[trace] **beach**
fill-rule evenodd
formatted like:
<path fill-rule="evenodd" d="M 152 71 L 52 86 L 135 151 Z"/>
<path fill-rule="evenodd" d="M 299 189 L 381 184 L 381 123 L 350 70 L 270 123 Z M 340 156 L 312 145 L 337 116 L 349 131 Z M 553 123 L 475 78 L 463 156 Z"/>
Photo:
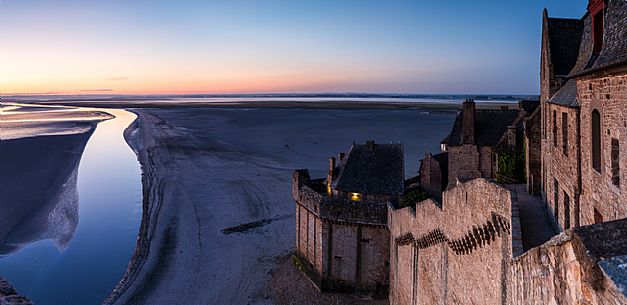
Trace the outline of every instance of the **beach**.
<path fill-rule="evenodd" d="M 328 166 L 328 158 L 347 151 L 351 144 L 373 140 L 378 143 L 403 143 L 405 151 L 405 177 L 415 176 L 421 159 L 426 152 L 439 152 L 439 140 L 445 137 L 455 117 L 456 107 L 432 109 L 428 106 L 411 108 L 386 105 L 350 107 L 328 105 L 317 107 L 260 107 L 228 106 L 194 107 L 180 104 L 150 108 L 143 104 L 79 104 L 85 106 L 125 107 L 139 117 L 124 133 L 127 142 L 137 156 L 142 168 L 143 200 L 141 225 L 136 247 L 127 271 L 104 304 L 288 304 L 294 302 L 285 296 L 315 294 L 315 288 L 295 270 L 289 260 L 294 248 L 294 204 L 290 191 L 292 170 L 308 167 L 314 177 L 325 177 Z M 108 115 L 84 108 L 48 109 L 59 105 L 34 106 L 28 111 L 18 108 L 9 108 L 5 113 L 13 112 L 10 122 L 12 129 L 3 129 L 4 135 L 16 138 L 4 143 L 16 146 L 11 154 L 2 153 L 5 160 L 17 160 L 22 150 L 34 157 L 42 152 L 26 142 L 47 140 L 45 147 L 59 147 L 66 153 L 72 153 L 69 164 L 49 162 L 46 166 L 33 163 L 36 167 L 63 172 L 65 181 L 74 177 L 81 151 L 96 123 Z M 361 296 L 335 296 L 330 294 L 321 303 L 349 302 L 380 304 L 380 300 L 367 301 Z M 57 183 L 47 185 L 53 191 L 73 191 Z M 82 144 L 70 149 L 63 148 L 72 138 Z M 37 208 L 24 206 L 16 210 L 26 213 Z M 50 154 L 49 158 L 59 160 L 67 157 Z"/>
<path fill-rule="evenodd" d="M 142 165 L 144 192 L 144 206 L 141 230 L 135 254 L 127 273 L 105 304 L 274 304 L 271 284 L 272 272 L 294 248 L 294 203 L 290 193 L 292 170 L 299 168 L 310 168 L 315 176 L 323 176 L 328 166 L 328 158 L 348 150 L 353 141 L 362 142 L 371 139 L 381 143 L 405 142 L 406 176 L 415 175 L 419 160 L 426 151 L 438 151 L 440 139 L 445 136 L 454 117 L 453 113 L 429 113 L 415 110 L 363 109 L 187 108 L 132 109 L 140 119 L 126 132 L 127 140 L 136 152 Z"/>

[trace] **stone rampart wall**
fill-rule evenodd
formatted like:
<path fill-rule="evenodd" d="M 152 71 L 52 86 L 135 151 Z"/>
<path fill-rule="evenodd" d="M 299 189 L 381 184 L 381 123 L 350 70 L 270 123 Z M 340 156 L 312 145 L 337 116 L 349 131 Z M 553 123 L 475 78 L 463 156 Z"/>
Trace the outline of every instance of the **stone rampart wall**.
<path fill-rule="evenodd" d="M 511 218 L 512 198 L 508 190 L 484 179 L 476 179 L 454 187 L 443 194 L 443 202 L 441 206 L 433 200 L 427 200 L 416 204 L 415 210 L 410 207 L 397 210 L 390 207 L 388 214 L 388 223 L 391 233 L 391 254 L 390 303 L 395 304 L 506 304 L 508 292 L 507 280 L 509 271 L 508 262 L 512 255 L 511 235 L 512 231 Z M 470 290 L 468 279 L 475 279 Z"/>
<path fill-rule="evenodd" d="M 350 291 L 357 290 L 377 294 L 387 294 L 389 278 L 389 231 L 387 227 L 387 203 L 357 202 L 335 198 L 328 198 L 307 185 L 311 181 L 305 171 L 296 171 L 293 177 L 293 195 L 296 202 L 296 235 L 297 255 L 302 258 L 308 269 L 308 276 L 324 291 Z"/>
<path fill-rule="evenodd" d="M 575 305 L 626 304 L 625 287 L 627 280 L 621 267 L 627 260 L 625 242 L 627 238 L 627 220 L 617 222 L 568 230 L 555 237 L 541 246 L 532 249 L 511 262 L 512 273 L 511 286 L 511 305 L 540 305 L 549 304 L 562 305 L 571 304 Z M 607 235 L 613 236 L 608 240 Z"/>

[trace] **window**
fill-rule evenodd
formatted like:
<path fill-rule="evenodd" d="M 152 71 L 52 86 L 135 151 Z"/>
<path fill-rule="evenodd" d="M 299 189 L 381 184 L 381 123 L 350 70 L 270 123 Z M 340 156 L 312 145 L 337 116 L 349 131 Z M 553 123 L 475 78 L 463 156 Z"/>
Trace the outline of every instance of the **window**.
<path fill-rule="evenodd" d="M 542 121 L 542 135 L 544 139 L 545 141 L 546 139 L 547 129 L 548 111 L 545 107 L 546 106 L 543 106 Z"/>
<path fill-rule="evenodd" d="M 569 196 L 565 191 L 564 193 L 564 227 L 565 229 L 569 229 L 570 227 L 570 200 Z"/>
<path fill-rule="evenodd" d="M 593 54 L 598 54 L 601 52 L 603 45 L 603 29 L 604 25 L 603 14 L 603 10 L 600 10 L 599 12 L 594 15 L 593 16 L 593 45 L 594 43 L 593 50 Z"/>
<path fill-rule="evenodd" d="M 557 121 L 556 112 L 554 109 L 553 114 L 553 141 L 554 147 L 557 147 Z"/>
<path fill-rule="evenodd" d="M 559 186 L 558 182 L 554 177 L 554 202 L 553 200 L 554 205 L 554 209 L 555 219 L 559 221 Z"/>
<path fill-rule="evenodd" d="M 602 49 L 603 40 L 604 14 L 603 14 L 605 6 L 606 1 L 602 0 L 590 0 L 588 4 L 588 12 L 591 17 L 592 15 L 592 25 L 593 53 L 596 55 L 600 53 Z"/>
<path fill-rule="evenodd" d="M 601 120 L 599 111 L 595 109 L 592 113 L 591 121 L 592 137 L 592 166 L 597 172 L 601 173 L 601 135 L 601 124 L 600 120 Z"/>
<path fill-rule="evenodd" d="M 562 115 L 562 138 L 563 154 L 567 156 L 568 156 L 568 114 L 563 112 Z"/>
<path fill-rule="evenodd" d="M 612 178 L 612 182 L 615 186 L 620 187 L 620 152 L 619 141 L 616 139 L 612 139 L 611 142 L 611 160 Z"/>

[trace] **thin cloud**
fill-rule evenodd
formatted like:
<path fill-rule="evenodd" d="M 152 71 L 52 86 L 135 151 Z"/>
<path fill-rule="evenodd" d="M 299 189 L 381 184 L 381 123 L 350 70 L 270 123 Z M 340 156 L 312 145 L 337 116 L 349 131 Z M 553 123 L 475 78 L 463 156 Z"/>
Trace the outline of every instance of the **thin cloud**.
<path fill-rule="evenodd" d="M 130 79 L 127 77 L 111 77 L 106 80 L 115 81 L 122 81 Z"/>
<path fill-rule="evenodd" d="M 107 88 L 104 88 L 100 89 L 89 89 L 79 90 L 82 92 L 107 92 L 114 91 L 114 89 Z"/>

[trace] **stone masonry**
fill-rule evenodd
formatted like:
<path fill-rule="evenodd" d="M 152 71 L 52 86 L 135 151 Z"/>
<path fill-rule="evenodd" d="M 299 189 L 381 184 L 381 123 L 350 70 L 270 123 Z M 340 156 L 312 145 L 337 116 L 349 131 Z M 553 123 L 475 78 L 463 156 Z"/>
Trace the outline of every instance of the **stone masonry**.
<path fill-rule="evenodd" d="M 387 292 L 389 265 L 389 232 L 386 226 L 386 215 L 387 211 L 385 203 L 374 203 L 354 202 L 344 199 L 330 198 L 312 188 L 324 189 L 323 181 L 310 180 L 308 171 L 295 171 L 293 177 L 293 185 L 292 194 L 296 202 L 296 243 L 297 253 L 308 266 L 308 275 L 322 291 L 347 291 L 358 290 L 379 293 Z"/>
<path fill-rule="evenodd" d="M 579 100 L 581 105 L 581 152 L 582 195 L 580 211 L 582 225 L 593 224 L 600 220 L 605 221 L 626 218 L 627 214 L 627 155 L 627 73 L 599 77 L 593 76 L 581 79 L 577 82 Z M 595 110 L 599 111 L 601 119 L 600 145 L 601 149 L 601 168 L 600 172 L 594 169 L 592 164 L 591 113 Z M 618 160 L 619 176 L 618 186 L 612 180 L 612 140 L 618 141 L 619 147 Z M 595 210 L 597 214 L 595 222 Z"/>
<path fill-rule="evenodd" d="M 508 288 L 508 261 L 512 256 L 512 199 L 509 191 L 486 180 L 480 178 L 459 185 L 443 193 L 442 205 L 430 199 L 416 204 L 415 208 L 408 207 L 399 210 L 390 207 L 388 214 L 388 224 L 392 237 L 391 242 L 391 253 L 390 300 L 391 304 L 507 304 Z M 466 280 L 472 278 L 472 284 Z"/>

